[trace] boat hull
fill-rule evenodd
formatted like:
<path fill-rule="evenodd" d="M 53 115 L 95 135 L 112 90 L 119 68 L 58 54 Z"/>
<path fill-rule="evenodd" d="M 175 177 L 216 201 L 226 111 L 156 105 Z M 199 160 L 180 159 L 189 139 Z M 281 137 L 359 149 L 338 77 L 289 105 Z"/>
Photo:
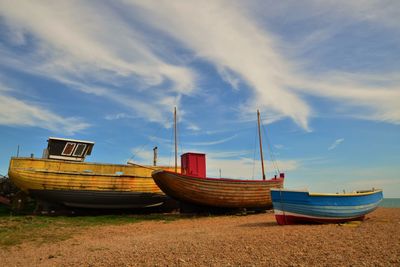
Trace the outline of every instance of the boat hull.
<path fill-rule="evenodd" d="M 90 208 L 142 208 L 158 206 L 163 204 L 168 198 L 158 187 L 151 178 L 151 174 L 156 168 L 147 166 L 133 165 L 106 164 L 77 162 L 68 162 L 60 160 L 25 158 L 11 158 L 8 176 L 15 185 L 30 196 L 41 201 L 73 207 Z"/>
<path fill-rule="evenodd" d="M 317 223 L 338 223 L 356 220 L 363 220 L 365 215 L 375 210 L 382 199 L 383 195 L 381 190 L 375 190 L 346 194 L 317 194 L 306 191 L 296 191 L 277 189 L 272 189 L 271 192 L 275 216 L 278 224 L 282 225 L 289 224 L 293 224 L 310 222 Z"/>
<path fill-rule="evenodd" d="M 45 200 L 50 203 L 61 204 L 70 207 L 77 208 L 110 209 L 142 208 L 160 206 L 166 201 L 166 195 L 159 193 L 151 193 L 133 192 L 110 190 L 99 191 L 91 190 L 29 190 L 29 195 L 37 199 Z"/>
<path fill-rule="evenodd" d="M 160 170 L 152 172 L 152 176 L 155 182 L 164 193 L 173 198 L 182 202 L 196 205 L 221 208 L 248 208 L 267 209 L 272 207 L 272 203 L 270 195 L 270 188 L 280 188 L 283 184 L 283 178 L 276 178 L 269 180 L 239 180 L 229 179 L 207 178 L 202 178 L 184 175 L 177 173 Z"/>

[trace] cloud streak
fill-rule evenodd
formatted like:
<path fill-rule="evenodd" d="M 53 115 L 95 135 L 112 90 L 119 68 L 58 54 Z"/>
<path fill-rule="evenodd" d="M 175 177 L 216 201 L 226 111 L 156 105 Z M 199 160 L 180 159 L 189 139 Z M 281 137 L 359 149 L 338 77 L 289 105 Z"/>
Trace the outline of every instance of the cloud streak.
<path fill-rule="evenodd" d="M 335 140 L 335 142 L 331 144 L 328 148 L 328 150 L 331 150 L 336 149 L 337 146 L 341 144 L 344 140 L 344 138 L 340 138 L 340 139 Z"/>
<path fill-rule="evenodd" d="M 210 146 L 224 143 L 229 141 L 237 137 L 236 133 L 235 135 L 218 140 L 202 142 L 191 142 L 186 144 L 186 145 L 191 146 Z"/>
<path fill-rule="evenodd" d="M 69 117 L 66 118 L 58 115 L 38 104 L 21 101 L 11 96 L 0 95 L 0 124 L 4 125 L 37 127 L 49 130 L 53 132 L 60 133 L 68 135 L 72 135 L 77 132 L 87 129 L 90 125 L 79 118 Z"/>

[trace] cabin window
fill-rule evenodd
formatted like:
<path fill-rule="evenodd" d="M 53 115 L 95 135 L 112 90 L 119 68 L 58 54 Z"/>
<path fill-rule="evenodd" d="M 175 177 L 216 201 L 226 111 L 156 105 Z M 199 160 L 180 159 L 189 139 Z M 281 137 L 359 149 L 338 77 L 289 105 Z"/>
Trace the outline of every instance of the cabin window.
<path fill-rule="evenodd" d="M 65 146 L 62 152 L 62 155 L 67 156 L 71 156 L 72 152 L 73 152 L 76 145 L 76 143 L 74 143 L 68 142 Z"/>
<path fill-rule="evenodd" d="M 77 146 L 73 154 L 73 156 L 80 157 L 82 156 L 86 148 L 86 144 L 77 144 Z"/>

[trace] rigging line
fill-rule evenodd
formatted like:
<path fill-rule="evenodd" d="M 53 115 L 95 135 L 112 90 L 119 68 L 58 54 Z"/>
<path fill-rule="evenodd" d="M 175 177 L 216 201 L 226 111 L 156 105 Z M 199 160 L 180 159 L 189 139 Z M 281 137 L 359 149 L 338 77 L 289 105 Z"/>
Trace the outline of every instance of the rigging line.
<path fill-rule="evenodd" d="M 177 154 L 179 155 L 181 153 L 182 154 L 184 150 L 183 149 L 183 142 L 181 142 L 180 128 L 180 124 L 178 123 L 179 119 L 178 121 L 178 114 L 177 117 L 177 121 L 176 130 L 177 128 L 176 132 L 177 138 L 178 147 Z M 178 152 L 180 151 L 180 153 Z"/>
<path fill-rule="evenodd" d="M 142 152 L 143 151 L 145 146 L 147 146 L 150 142 L 150 141 L 146 143 L 139 147 L 139 149 L 135 149 L 135 151 L 132 155 L 128 160 L 128 162 L 134 159 L 138 153 Z"/>
<path fill-rule="evenodd" d="M 254 179 L 255 175 L 255 165 L 256 157 L 257 143 L 257 139 L 258 131 L 257 133 L 258 128 L 256 126 L 255 130 L 253 150 L 253 166 L 252 179 Z"/>
<path fill-rule="evenodd" d="M 134 159 L 138 153 L 142 152 L 147 145 L 150 144 L 151 140 L 148 140 L 148 141 L 140 146 L 139 149 L 136 149 L 135 153 L 133 153 L 131 157 L 127 160 L 129 161 Z M 163 127 L 163 125 L 159 123 L 158 126 L 151 136 L 154 136 L 157 135 L 155 134 L 160 132 L 161 127 Z M 158 143 L 155 144 L 158 145 Z"/>
<path fill-rule="evenodd" d="M 176 173 L 177 171 L 177 156 L 178 152 L 177 135 L 177 109 L 175 105 L 174 110 L 174 146 L 175 150 L 174 161 L 174 169 Z"/>
<path fill-rule="evenodd" d="M 262 127 L 265 138 L 267 142 L 268 147 L 270 152 L 271 161 L 275 169 L 275 171 L 277 170 L 279 175 L 280 172 L 277 162 L 275 158 L 275 154 L 273 150 L 270 142 L 266 131 L 263 125 Z"/>
<path fill-rule="evenodd" d="M 177 125 L 177 134 L 178 150 L 178 155 L 182 154 L 184 150 L 183 147 L 183 142 L 180 140 L 182 140 L 180 134 L 179 135 L 180 131 L 179 125 Z"/>
<path fill-rule="evenodd" d="M 182 146 L 182 143 L 180 137 L 180 124 L 178 123 L 179 121 L 178 114 L 177 112 L 176 117 L 176 132 L 177 148 L 177 155 L 179 155 L 179 151 L 181 151 L 181 154 L 183 150 Z M 178 110 L 176 111 L 178 112 Z"/>
<path fill-rule="evenodd" d="M 171 128 L 172 130 L 170 132 L 171 136 L 170 134 L 170 141 L 171 147 L 169 159 L 168 166 L 173 166 L 173 164 L 171 164 L 171 160 L 174 156 L 174 122 L 172 118 L 172 124 L 168 124 L 173 126 Z M 170 122 L 170 121 L 171 120 L 167 121 Z"/>
<path fill-rule="evenodd" d="M 129 161 L 134 159 L 138 153 L 142 152 L 147 145 L 150 144 L 150 140 L 148 140 L 148 141 L 140 146 L 138 150 L 137 148 L 133 154 L 132 152 L 132 156 L 127 160 Z"/>
<path fill-rule="evenodd" d="M 173 164 L 172 165 L 171 161 L 174 156 L 173 146 L 172 145 L 169 151 L 168 164 L 168 166 L 172 166 Z M 170 140 L 170 144 L 173 144 L 173 133 L 171 132 Z"/>
<path fill-rule="evenodd" d="M 178 119 L 178 115 L 176 112 L 176 118 L 175 118 L 173 120 L 172 125 L 171 129 L 172 128 L 170 140 L 171 140 L 171 148 L 169 160 L 169 166 L 175 166 L 175 133 L 176 135 L 176 141 L 178 145 L 178 148 L 180 145 L 180 148 L 181 154 L 183 150 L 182 145 L 179 138 L 179 128 Z M 171 164 L 171 159 L 174 158 L 174 164 Z M 179 156 L 179 149 L 177 149 L 177 153 Z M 175 124 L 175 119 L 176 119 L 176 125 Z M 176 128 L 176 134 L 175 131 L 175 126 Z"/>

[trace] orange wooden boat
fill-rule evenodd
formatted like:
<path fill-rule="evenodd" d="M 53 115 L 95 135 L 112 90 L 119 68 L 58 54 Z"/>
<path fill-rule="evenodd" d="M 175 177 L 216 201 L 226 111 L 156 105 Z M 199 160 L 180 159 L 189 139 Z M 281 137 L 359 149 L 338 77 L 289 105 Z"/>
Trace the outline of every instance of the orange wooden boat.
<path fill-rule="evenodd" d="M 283 174 L 279 177 L 268 180 L 241 180 L 221 178 L 210 178 L 186 175 L 169 171 L 157 170 L 152 173 L 153 179 L 160 189 L 169 196 L 179 201 L 197 205 L 224 208 L 255 208 L 268 209 L 272 207 L 270 188 L 282 188 L 284 179 Z M 193 155 L 192 153 L 188 153 L 181 156 L 189 155 Z"/>
<path fill-rule="evenodd" d="M 250 208 L 265 209 L 272 208 L 272 203 L 270 191 L 271 188 L 283 188 L 284 174 L 280 173 L 279 177 L 275 177 L 269 180 L 265 180 L 265 176 L 262 152 L 260 126 L 260 116 L 258 111 L 258 120 L 261 158 L 263 175 L 262 180 L 245 180 L 221 178 L 210 178 L 206 177 L 206 169 L 205 154 L 193 153 L 186 153 L 181 156 L 181 173 L 163 170 L 157 170 L 152 172 L 152 176 L 155 182 L 162 191 L 169 196 L 179 201 L 186 203 L 203 206 L 222 208 Z M 175 148 L 175 155 L 177 154 Z"/>

